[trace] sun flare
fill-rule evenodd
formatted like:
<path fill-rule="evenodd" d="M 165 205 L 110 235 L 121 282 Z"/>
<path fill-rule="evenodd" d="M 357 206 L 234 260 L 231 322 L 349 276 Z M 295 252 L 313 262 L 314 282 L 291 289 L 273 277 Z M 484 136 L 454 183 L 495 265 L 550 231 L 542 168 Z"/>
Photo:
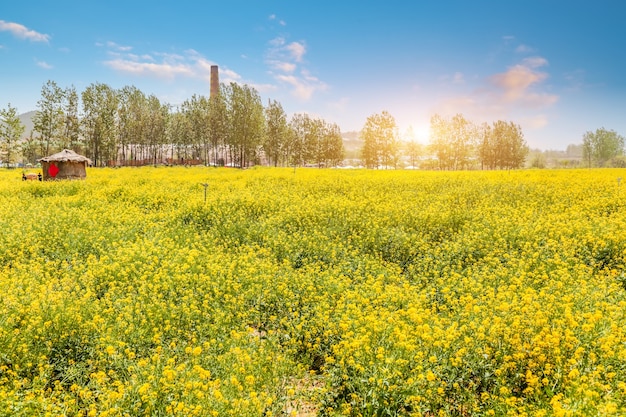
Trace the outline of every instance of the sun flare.
<path fill-rule="evenodd" d="M 414 141 L 426 144 L 430 141 L 430 128 L 429 124 L 425 123 L 416 123 L 409 126 L 405 135 L 404 140 L 408 142 Z"/>
<path fill-rule="evenodd" d="M 430 136 L 430 126 L 426 125 L 417 125 L 415 128 L 415 136 L 416 140 L 420 142 L 425 143 L 429 142 Z"/>

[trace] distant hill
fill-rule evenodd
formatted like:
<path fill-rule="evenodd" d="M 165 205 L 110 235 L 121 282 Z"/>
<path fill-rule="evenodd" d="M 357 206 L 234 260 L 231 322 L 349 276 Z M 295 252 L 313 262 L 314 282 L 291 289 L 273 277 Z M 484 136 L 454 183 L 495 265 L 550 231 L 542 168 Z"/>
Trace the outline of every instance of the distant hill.
<path fill-rule="evenodd" d="M 32 120 L 36 113 L 36 111 L 29 111 L 31 112 L 24 113 L 18 116 L 21 122 L 25 127 L 24 137 L 29 137 L 31 132 L 33 129 L 34 125 L 33 120 Z"/>

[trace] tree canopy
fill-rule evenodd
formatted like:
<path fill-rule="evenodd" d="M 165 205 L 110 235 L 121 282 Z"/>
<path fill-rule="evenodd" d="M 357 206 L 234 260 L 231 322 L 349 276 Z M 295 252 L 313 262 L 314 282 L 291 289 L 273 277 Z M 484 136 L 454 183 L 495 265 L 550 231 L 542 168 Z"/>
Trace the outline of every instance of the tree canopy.
<path fill-rule="evenodd" d="M 27 139 L 4 120 L 1 152 L 5 161 L 35 162 L 39 158 L 67 147 L 86 155 L 98 166 L 176 163 L 247 167 L 256 164 L 279 166 L 300 165 L 323 167 L 341 165 L 346 154 L 344 143 L 350 132 L 343 135 L 338 125 L 304 113 L 297 113 L 288 117 L 280 103 L 270 99 L 264 108 L 258 92 L 250 85 L 221 84 L 218 93 L 208 97 L 195 94 L 176 106 L 161 102 L 155 95 L 147 95 L 132 85 L 115 89 L 106 84 L 92 83 L 79 93 L 73 85 L 64 89 L 49 79 L 43 86 L 33 121 L 33 130 Z M 350 155 L 369 168 L 394 168 L 405 166 L 446 170 L 481 169 L 516 169 L 525 166 L 529 152 L 521 126 L 513 122 L 500 120 L 477 125 L 460 113 L 448 118 L 435 114 L 430 119 L 430 143 L 416 143 L 412 129 L 408 129 L 406 142 L 400 139 L 395 118 L 386 110 L 368 117 L 361 131 L 354 132 L 353 141 L 363 143 L 360 151 L 353 143 Z M 567 153 L 569 161 L 556 161 L 561 166 L 579 166 L 581 158 L 589 166 L 624 166 L 626 162 L 622 157 L 626 139 L 614 131 L 601 128 L 584 134 L 582 145 L 569 145 Z M 545 166 L 548 156 L 532 151 L 533 166 Z M 2 112 L 6 120 L 12 119 L 14 111 L 10 106 Z"/>
<path fill-rule="evenodd" d="M 608 130 L 604 128 L 598 128 L 595 132 L 587 131 L 583 136 L 583 158 L 587 163 L 589 167 L 593 166 L 604 167 L 611 159 L 624 154 L 625 138 L 613 130 Z"/>
<path fill-rule="evenodd" d="M 362 157 L 367 168 L 396 167 L 399 159 L 399 145 L 398 128 L 394 117 L 387 110 L 379 114 L 374 114 L 367 118 L 366 122 L 361 132 L 361 137 L 364 142 L 362 153 Z"/>
<path fill-rule="evenodd" d="M 481 140 L 478 146 L 478 153 L 482 166 L 491 169 L 513 169 L 522 167 L 528 153 L 528 147 L 525 142 L 521 127 L 513 122 L 507 122 L 499 120 L 490 125 L 485 124 L 482 129 Z"/>
<path fill-rule="evenodd" d="M 3 148 L 14 160 L 20 153 L 28 162 L 68 147 L 85 154 L 98 166 L 117 165 L 141 165 L 160 162 L 181 163 L 203 163 L 207 165 L 230 165 L 243 167 L 259 163 L 266 163 L 275 165 L 308 164 L 319 166 L 334 166 L 342 161 L 344 153 L 343 143 L 338 125 L 305 115 L 293 115 L 290 121 L 279 103 L 271 100 L 264 109 L 259 93 L 250 86 L 233 83 L 220 85 L 219 93 L 210 97 L 194 95 L 176 107 L 163 103 L 154 95 L 147 95 L 132 85 L 117 90 L 104 83 L 92 83 L 79 94 L 73 86 L 62 90 L 54 81 L 48 81 L 43 87 L 34 121 L 34 129 L 30 138 L 22 138 L 23 130 L 17 134 L 18 140 L 3 141 Z"/>
<path fill-rule="evenodd" d="M 21 122 L 17 113 L 17 109 L 13 107 L 9 103 L 6 109 L 0 109 L 0 154 L 7 167 L 14 163 L 17 155 L 17 147 L 19 143 L 19 140 L 25 129 L 25 127 Z"/>

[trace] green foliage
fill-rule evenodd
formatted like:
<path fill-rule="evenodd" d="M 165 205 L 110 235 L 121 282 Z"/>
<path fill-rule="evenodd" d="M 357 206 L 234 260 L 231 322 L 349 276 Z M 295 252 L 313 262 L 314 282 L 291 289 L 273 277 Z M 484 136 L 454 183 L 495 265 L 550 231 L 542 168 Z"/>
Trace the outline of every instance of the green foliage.
<path fill-rule="evenodd" d="M 400 154 L 398 131 L 397 125 L 393 116 L 387 111 L 381 112 L 383 113 L 371 115 L 367 120 L 360 134 L 364 144 L 361 154 L 363 161 L 368 168 L 378 168 L 382 167 L 387 168 L 397 166 Z"/>
<path fill-rule="evenodd" d="M 64 122 L 63 109 L 63 103 L 64 91 L 54 81 L 48 80 L 42 88 L 41 93 L 42 97 L 37 104 L 38 110 L 33 120 L 34 126 L 33 130 L 39 134 L 40 146 L 39 153 L 43 156 L 49 155 L 51 150 L 57 147 L 62 135 Z"/>
<path fill-rule="evenodd" d="M 307 114 L 295 114 L 291 119 L 289 123 L 288 146 L 287 150 L 294 165 L 313 165 L 318 167 L 335 166 L 344 158 L 344 150 L 343 143 L 339 127 L 335 124 L 330 124 L 319 118 L 313 118 Z"/>
<path fill-rule="evenodd" d="M 9 102 L 6 109 L 0 109 L 0 155 L 7 166 L 14 162 L 19 152 L 19 142 L 26 127 L 21 122 L 17 113 L 17 109 L 12 107 Z"/>
<path fill-rule="evenodd" d="M 534 168 L 542 169 L 546 168 L 546 163 L 545 156 L 541 153 L 536 153 L 532 158 L 530 164 L 531 167 Z"/>
<path fill-rule="evenodd" d="M 471 164 L 470 159 L 473 155 L 477 136 L 477 130 L 473 123 L 467 120 L 462 115 L 458 114 L 447 120 L 438 115 L 434 115 L 431 119 L 431 140 L 430 149 L 436 156 L 438 160 L 440 169 L 449 170 L 457 170 L 469 168 Z"/>
<path fill-rule="evenodd" d="M 588 131 L 583 136 L 583 159 L 589 167 L 593 166 L 602 167 L 606 166 L 611 159 L 622 155 L 624 151 L 625 138 L 613 130 L 607 130 L 603 127 L 593 132 Z"/>
<path fill-rule="evenodd" d="M 482 133 L 482 139 L 479 145 L 479 154 L 482 166 L 491 169 L 514 169 L 523 167 L 527 155 L 529 150 L 524 139 L 521 127 L 511 122 L 508 123 L 500 120 L 493 123 L 492 126 L 484 125 Z M 533 161 L 539 169 L 545 167 L 545 163 L 541 166 L 541 161 L 536 159 Z"/>
<path fill-rule="evenodd" d="M 258 161 L 257 151 L 265 134 L 265 124 L 264 111 L 259 93 L 253 88 L 247 85 L 241 86 L 235 83 L 231 83 L 224 91 L 226 103 L 226 111 L 229 129 L 229 144 L 234 155 L 234 162 L 241 167 L 245 167 Z"/>
<path fill-rule="evenodd" d="M 263 148 L 268 159 L 270 165 L 276 166 L 284 164 L 284 161 L 289 159 L 289 155 L 290 151 L 288 141 L 288 132 L 287 117 L 281 105 L 276 101 L 270 101 L 265 109 L 265 115 L 267 123 L 266 135 L 264 139 Z"/>
<path fill-rule="evenodd" d="M 95 166 L 104 166 L 107 161 L 116 159 L 117 150 L 116 145 L 117 126 L 116 121 L 119 98 L 116 91 L 106 84 L 100 83 L 91 83 L 82 93 L 83 117 L 81 121 L 85 138 L 85 144 L 87 152 L 90 156 Z"/>

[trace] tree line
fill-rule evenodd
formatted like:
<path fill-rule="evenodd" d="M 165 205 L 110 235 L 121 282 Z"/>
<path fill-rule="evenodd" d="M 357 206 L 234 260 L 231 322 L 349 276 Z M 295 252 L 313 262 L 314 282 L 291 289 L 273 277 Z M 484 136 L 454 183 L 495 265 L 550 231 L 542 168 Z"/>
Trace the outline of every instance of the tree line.
<path fill-rule="evenodd" d="M 33 121 L 33 130 L 28 138 L 22 138 L 24 130 L 16 110 L 9 103 L 8 108 L 0 110 L 0 149 L 4 161 L 9 164 L 22 160 L 34 164 L 38 158 L 68 148 L 88 156 L 96 166 L 157 164 L 165 162 L 244 167 L 261 163 L 277 166 L 296 165 L 335 166 L 343 160 L 344 150 L 340 129 L 336 124 L 304 114 L 295 114 L 289 119 L 279 102 L 270 99 L 265 107 L 258 92 L 250 86 L 233 83 L 220 85 L 220 93 L 210 97 L 195 94 L 177 107 L 161 102 L 155 95 L 147 95 L 132 85 L 117 90 L 104 83 L 93 83 L 79 94 L 73 86 L 63 89 L 52 80 L 44 84 Z"/>
<path fill-rule="evenodd" d="M 400 141 L 396 120 L 388 111 L 368 117 L 361 134 L 364 144 L 361 155 L 365 165 L 370 168 L 397 167 L 402 156 L 409 159 L 411 167 L 419 164 L 421 168 L 448 170 L 475 169 L 511 169 L 523 167 L 528 153 L 528 149 L 521 127 L 513 122 L 497 121 L 490 125 L 486 123 L 479 126 L 459 114 L 447 119 L 435 114 L 430 121 L 430 143 L 424 146 L 414 140 Z"/>
<path fill-rule="evenodd" d="M 368 118 L 360 134 L 364 144 L 360 155 L 365 166 L 369 168 L 396 168 L 402 159 L 412 167 L 418 166 L 422 169 L 457 170 L 466 169 L 515 169 L 524 167 L 530 151 L 525 139 L 520 125 L 509 121 L 498 120 L 492 123 L 475 124 L 459 113 L 449 119 L 436 114 L 430 118 L 430 140 L 428 144 L 422 144 L 415 141 L 411 131 L 406 133 L 404 141 L 400 139 L 397 125 L 393 116 L 385 111 Z M 615 131 L 602 128 L 585 132 L 580 145 L 569 145 L 564 158 L 556 158 L 560 163 L 556 166 L 619 167 L 626 167 L 625 147 L 626 139 Z M 545 168 L 547 155 L 555 152 L 532 150 L 533 157 L 530 163 L 530 167 Z"/>
<path fill-rule="evenodd" d="M 347 155 L 339 125 L 302 113 L 288 117 L 279 102 L 270 99 L 264 107 L 258 92 L 248 85 L 220 84 L 219 94 L 209 97 L 195 94 L 177 107 L 162 102 L 155 95 L 147 95 L 132 85 L 116 90 L 104 83 L 93 83 L 79 94 L 73 85 L 64 89 L 49 80 L 42 88 L 30 136 L 23 139 L 24 128 L 14 107 L 0 109 L 0 155 L 7 166 L 18 161 L 34 164 L 38 158 L 68 148 L 88 156 L 96 166 L 142 165 L 163 163 L 245 167 L 258 164 L 277 166 L 338 166 Z M 470 169 L 515 169 L 525 166 L 529 151 L 521 127 L 513 122 L 499 120 L 492 123 L 476 124 L 460 114 L 447 118 L 435 114 L 430 121 L 430 140 L 428 144 L 417 143 L 409 131 L 402 140 L 394 117 L 387 111 L 369 116 L 358 136 L 362 146 L 358 154 L 359 163 L 369 168 L 396 168 L 406 165 L 423 169 L 455 170 Z M 626 166 L 624 138 L 614 131 L 602 128 L 584 134 L 580 157 L 586 166 Z M 532 167 L 545 167 L 544 155 L 533 152 Z"/>

